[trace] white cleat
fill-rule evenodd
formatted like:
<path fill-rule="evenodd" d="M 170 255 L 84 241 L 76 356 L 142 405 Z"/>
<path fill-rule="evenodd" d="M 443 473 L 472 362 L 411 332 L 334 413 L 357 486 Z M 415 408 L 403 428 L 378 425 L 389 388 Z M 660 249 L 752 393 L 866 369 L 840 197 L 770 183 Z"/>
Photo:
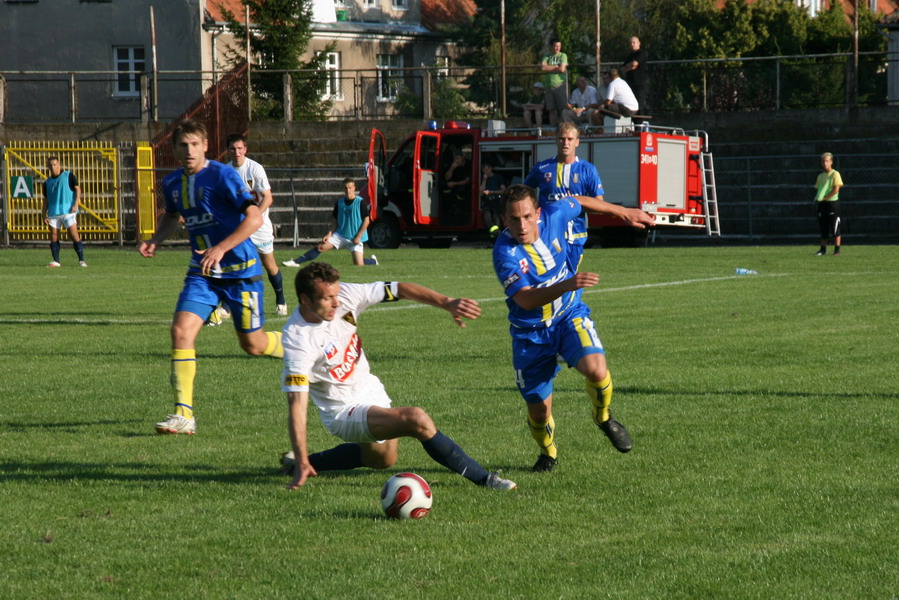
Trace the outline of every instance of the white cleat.
<path fill-rule="evenodd" d="M 83 261 L 79 261 L 79 266 L 85 268 L 88 266 L 86 262 L 82 260 Z"/>
<path fill-rule="evenodd" d="M 55 261 L 51 261 L 47 266 L 49 268 L 54 268 L 61 267 L 61 265 L 59 262 Z"/>
<path fill-rule="evenodd" d="M 277 315 L 282 316 L 286 316 L 288 313 L 288 308 L 286 304 L 278 304 L 277 307 Z"/>
<path fill-rule="evenodd" d="M 231 318 L 232 315 L 230 311 L 225 306 L 221 306 L 217 309 L 220 319 L 226 319 Z"/>
<path fill-rule="evenodd" d="M 293 267 L 295 268 L 300 266 L 300 264 L 295 261 L 291 259 L 291 260 L 284 261 L 283 260 L 282 265 L 288 267 Z"/>
<path fill-rule="evenodd" d="M 160 435 L 171 434 L 186 434 L 191 435 L 196 433 L 196 423 L 195 419 L 188 419 L 180 415 L 168 415 L 166 420 L 155 424 L 156 433 Z"/>
<path fill-rule="evenodd" d="M 513 481 L 502 478 L 496 471 L 489 474 L 487 479 L 483 485 L 489 489 L 502 490 L 513 490 L 517 489 L 517 484 Z"/>

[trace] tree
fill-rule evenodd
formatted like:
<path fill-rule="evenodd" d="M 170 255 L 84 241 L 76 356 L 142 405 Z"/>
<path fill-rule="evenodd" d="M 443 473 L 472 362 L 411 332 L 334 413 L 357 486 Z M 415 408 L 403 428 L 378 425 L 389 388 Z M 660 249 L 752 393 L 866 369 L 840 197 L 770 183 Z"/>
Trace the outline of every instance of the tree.
<path fill-rule="evenodd" d="M 331 47 L 304 63 L 300 58 L 307 48 L 311 39 L 311 0 L 242 0 L 244 6 L 249 7 L 250 17 L 249 37 L 251 49 L 257 61 L 252 81 L 254 93 L 254 118 L 277 118 L 283 115 L 282 97 L 283 81 L 283 71 L 312 70 L 308 73 L 292 73 L 294 118 L 321 119 L 330 108 L 330 102 L 321 100 L 328 81 L 327 75 L 323 70 L 325 55 Z M 229 28 L 237 39 L 245 39 L 247 28 L 245 24 L 238 21 L 226 7 L 220 6 Z"/>

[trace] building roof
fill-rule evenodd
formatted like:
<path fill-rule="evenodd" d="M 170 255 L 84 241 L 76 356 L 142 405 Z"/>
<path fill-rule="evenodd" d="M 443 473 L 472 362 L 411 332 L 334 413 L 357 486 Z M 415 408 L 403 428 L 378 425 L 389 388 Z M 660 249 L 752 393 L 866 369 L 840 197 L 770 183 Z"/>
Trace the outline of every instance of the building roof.
<path fill-rule="evenodd" d="M 449 24 L 455 25 L 462 24 L 474 17 L 477 11 L 477 7 L 474 0 L 421 0 L 421 22 L 424 27 L 435 32 L 440 25 Z"/>

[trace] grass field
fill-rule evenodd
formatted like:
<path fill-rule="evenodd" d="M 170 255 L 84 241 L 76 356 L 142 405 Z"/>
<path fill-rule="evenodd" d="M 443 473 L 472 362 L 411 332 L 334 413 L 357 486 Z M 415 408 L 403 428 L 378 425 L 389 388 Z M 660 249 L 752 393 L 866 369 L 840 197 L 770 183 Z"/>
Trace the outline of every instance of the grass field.
<path fill-rule="evenodd" d="M 403 439 L 395 469 L 322 475 L 294 493 L 276 472 L 278 454 L 287 449 L 286 404 L 279 387 L 280 361 L 242 356 L 230 327 L 205 328 L 198 342 L 198 436 L 156 437 L 151 425 L 170 411 L 168 325 L 186 265 L 186 249 L 167 251 L 148 261 L 133 251 L 87 248 L 88 269 L 77 268 L 70 246 L 63 249 L 63 269 L 48 270 L 49 250 L 0 250 L 0 524 L 0 598 L 536 598 L 896 598 L 899 593 L 899 264 L 896 247 L 846 247 L 841 257 L 815 257 L 812 247 L 589 250 L 583 268 L 601 273 L 601 284 L 587 292 L 617 386 L 612 410 L 634 437 L 634 452 L 620 456 L 592 424 L 581 376 L 566 370 L 557 379 L 555 405 L 560 462 L 550 475 L 529 472 L 538 450 L 527 432 L 524 407 L 513 385 L 505 308 L 487 249 L 378 251 L 381 267 L 352 268 L 347 253 L 326 253 L 349 281 L 408 280 L 481 301 L 483 317 L 460 330 L 442 310 L 405 303 L 374 307 L 359 322 L 369 360 L 398 405 L 421 405 L 470 455 L 520 484 L 513 494 L 483 490 L 432 462 L 416 442 Z M 421 522 L 391 522 L 382 517 L 377 494 L 390 474 L 410 469 L 430 480 L 436 497 L 432 514 Z M 310 445 L 316 451 L 336 443 L 311 416 Z M 759 276 L 733 276 L 735 266 L 757 269 Z M 269 303 L 270 329 L 284 325 Z"/>

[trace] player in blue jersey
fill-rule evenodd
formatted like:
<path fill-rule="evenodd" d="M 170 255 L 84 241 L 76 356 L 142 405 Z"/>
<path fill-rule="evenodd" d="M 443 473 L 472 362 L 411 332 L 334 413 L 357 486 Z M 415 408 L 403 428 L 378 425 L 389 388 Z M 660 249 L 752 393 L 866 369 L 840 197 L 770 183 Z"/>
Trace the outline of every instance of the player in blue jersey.
<path fill-rule="evenodd" d="M 631 226 L 641 229 L 652 226 L 654 222 L 651 216 L 640 209 L 628 208 L 605 202 L 603 185 L 596 168 L 592 163 L 579 159 L 576 153 L 580 141 L 578 128 L 572 123 L 565 122 L 559 125 L 557 137 L 557 156 L 537 163 L 528 174 L 525 184 L 538 190 L 540 207 L 570 196 L 585 196 L 581 200 L 582 207 L 587 211 L 610 215 L 623 219 Z M 576 270 L 581 259 L 587 238 L 587 214 L 583 213 L 571 221 L 566 238 L 570 246 L 569 258 L 570 268 Z"/>
<path fill-rule="evenodd" d="M 175 398 L 175 413 L 156 425 L 158 434 L 192 434 L 196 432 L 193 397 L 196 368 L 195 340 L 205 321 L 221 301 L 230 308 L 241 348 L 249 355 L 266 355 L 282 358 L 281 332 L 267 332 L 262 329 L 264 323 L 262 271 L 258 254 L 249 237 L 262 224 L 262 217 L 253 197 L 235 169 L 205 158 L 208 145 L 207 132 L 201 123 L 184 119 L 173 132 L 174 154 L 182 167 L 164 179 L 165 212 L 160 216 L 155 235 L 139 245 L 138 250 L 143 257 L 153 257 L 158 245 L 180 225 L 182 217 L 190 236 L 191 256 L 183 288 L 177 303 L 171 328 L 172 354 L 171 380 Z"/>
<path fill-rule="evenodd" d="M 629 452 L 633 445 L 625 427 L 613 419 L 609 410 L 613 387 L 602 344 L 591 320 L 589 307 L 581 301 L 582 289 L 597 284 L 600 277 L 594 273 L 578 273 L 570 268 L 567 236 L 570 222 L 581 214 L 582 208 L 577 199 L 569 196 L 541 207 L 532 188 L 521 184 L 508 188 L 503 197 L 503 216 L 507 228 L 498 238 L 493 251 L 494 269 L 505 291 L 511 326 L 513 364 L 517 386 L 526 403 L 531 433 L 541 450 L 533 471 L 551 471 L 558 455 L 554 439 L 555 425 L 552 415 L 553 380 L 559 371 L 558 356 L 585 376 L 587 394 L 593 404 L 593 420 L 620 452 Z"/>

